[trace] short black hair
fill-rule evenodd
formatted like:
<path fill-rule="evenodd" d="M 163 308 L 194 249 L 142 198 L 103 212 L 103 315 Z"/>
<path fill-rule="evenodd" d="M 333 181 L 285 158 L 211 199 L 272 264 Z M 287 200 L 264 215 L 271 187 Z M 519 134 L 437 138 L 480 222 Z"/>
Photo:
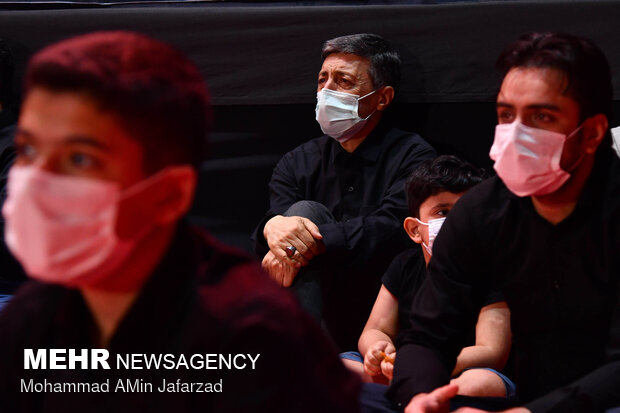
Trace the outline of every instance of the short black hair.
<path fill-rule="evenodd" d="M 613 91 L 609 64 L 603 52 L 589 39 L 562 33 L 546 32 L 542 33 L 534 32 L 523 35 L 516 41 L 505 48 L 500 55 L 496 63 L 497 68 L 501 73 L 503 79 L 512 68 L 519 67 L 550 68 L 558 70 L 565 76 L 566 84 L 565 94 L 577 102 L 580 109 L 580 122 L 597 114 L 604 114 L 611 122 Z M 605 140 L 611 146 L 611 136 L 608 130 Z"/>
<path fill-rule="evenodd" d="M 478 184 L 488 176 L 485 170 L 477 167 L 453 155 L 442 155 L 434 159 L 427 160 L 420 164 L 409 176 L 406 183 L 406 192 L 410 216 L 415 217 L 419 217 L 419 207 L 430 197 L 436 195 L 441 192 L 461 193 Z"/>
<path fill-rule="evenodd" d="M 351 54 L 366 58 L 370 61 L 370 76 L 375 89 L 385 86 L 392 86 L 396 91 L 399 87 L 401 74 L 401 61 L 399 55 L 385 39 L 378 35 L 374 34 L 363 33 L 337 37 L 326 41 L 323 46 L 322 51 L 322 59 L 325 60 L 330 54 L 337 53 Z"/>

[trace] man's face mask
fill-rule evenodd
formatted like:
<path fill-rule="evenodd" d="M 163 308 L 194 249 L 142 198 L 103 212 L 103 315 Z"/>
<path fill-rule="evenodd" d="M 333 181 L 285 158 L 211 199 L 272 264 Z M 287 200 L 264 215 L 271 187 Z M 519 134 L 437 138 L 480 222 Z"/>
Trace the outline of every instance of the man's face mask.
<path fill-rule="evenodd" d="M 570 172 L 580 163 L 583 156 L 577 160 L 568 172 L 560 167 L 561 156 L 565 142 L 575 136 L 581 126 L 568 135 L 556 132 L 528 127 L 517 121 L 507 124 L 500 124 L 496 126 L 494 142 L 490 151 L 490 158 L 495 161 L 494 168 L 498 175 L 511 192 L 521 197 L 535 195 L 543 195 L 551 193 L 560 188 L 570 177 Z"/>
<path fill-rule="evenodd" d="M 428 226 L 428 234 L 429 242 L 427 246 L 423 241 L 422 244 L 428 253 L 428 254 L 432 256 L 432 247 L 435 239 L 441 228 L 441 227 L 446 219 L 446 217 L 441 217 L 443 218 L 431 219 L 427 222 L 424 222 L 415 217 L 416 221 L 422 225 Z"/>
<path fill-rule="evenodd" d="M 364 118 L 359 117 L 358 111 L 359 107 L 359 101 L 373 94 L 376 90 L 361 97 L 358 95 L 340 92 L 324 88 L 317 93 L 317 103 L 315 111 L 317 121 L 320 125 L 323 132 L 341 143 L 351 139 L 358 132 L 362 129 L 366 122 L 374 112 Z"/>
<path fill-rule="evenodd" d="M 111 290 L 126 290 L 135 287 L 134 280 L 122 280 L 108 276 L 125 263 L 137 246 L 154 228 L 155 224 L 151 217 L 138 211 L 137 205 L 144 204 L 145 195 L 156 190 L 167 174 L 166 169 L 122 191 L 119 185 L 113 182 L 51 173 L 32 166 L 14 166 L 10 171 L 7 185 L 8 197 L 2 210 L 5 221 L 5 239 L 9 248 L 32 278 L 71 287 L 95 287 Z M 117 223 L 121 214 L 133 217 L 132 229 L 121 238 L 118 234 Z"/>

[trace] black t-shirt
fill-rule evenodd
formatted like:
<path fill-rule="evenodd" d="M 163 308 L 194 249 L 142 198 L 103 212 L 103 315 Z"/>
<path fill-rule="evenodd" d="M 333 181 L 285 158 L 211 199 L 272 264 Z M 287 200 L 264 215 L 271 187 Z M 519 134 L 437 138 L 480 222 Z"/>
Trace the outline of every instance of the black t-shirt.
<path fill-rule="evenodd" d="M 426 267 L 423 255 L 421 250 L 417 245 L 400 253 L 393 261 L 381 279 L 382 283 L 392 295 L 398 299 L 399 332 L 408 328 L 412 301 L 426 275 Z"/>
<path fill-rule="evenodd" d="M 426 266 L 421 248 L 416 245 L 400 253 L 392 262 L 388 269 L 383 276 L 381 281 L 388 291 L 398 299 L 399 334 L 409 328 L 411 308 L 414 298 L 426 276 Z M 487 305 L 504 300 L 502 292 L 497 291 L 489 291 L 480 304 L 481 308 Z M 475 331 L 472 329 L 469 341 L 470 345 L 475 342 Z"/>

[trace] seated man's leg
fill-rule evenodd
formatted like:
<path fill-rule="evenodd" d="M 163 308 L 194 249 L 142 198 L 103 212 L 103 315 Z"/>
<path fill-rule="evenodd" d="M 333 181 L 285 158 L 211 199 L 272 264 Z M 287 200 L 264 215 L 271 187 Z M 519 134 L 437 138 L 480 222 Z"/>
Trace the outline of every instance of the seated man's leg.
<path fill-rule="evenodd" d="M 320 262 L 313 262 L 309 265 L 301 269 L 294 282 L 291 288 L 298 298 L 302 308 L 318 320 L 321 320 L 323 309 L 323 300 L 321 280 L 320 256 L 314 259 Z M 300 216 L 308 219 L 317 225 L 336 221 L 331 212 L 323 204 L 313 201 L 304 200 L 296 202 L 282 215 L 287 216 Z"/>

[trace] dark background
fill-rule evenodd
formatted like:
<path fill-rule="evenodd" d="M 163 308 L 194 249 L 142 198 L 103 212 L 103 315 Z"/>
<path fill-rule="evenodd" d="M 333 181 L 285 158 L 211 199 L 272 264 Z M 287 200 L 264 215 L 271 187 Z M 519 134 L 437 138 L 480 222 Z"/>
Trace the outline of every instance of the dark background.
<path fill-rule="evenodd" d="M 0 33 L 15 49 L 20 73 L 30 54 L 45 45 L 78 33 L 107 29 L 136 30 L 173 44 L 191 57 L 202 71 L 210 87 L 215 115 L 215 124 L 209 160 L 202 165 L 200 185 L 192 215 L 194 221 L 208 228 L 221 239 L 247 249 L 249 234 L 267 208 L 267 183 L 274 165 L 283 153 L 322 133 L 314 120 L 317 74 L 321 64 L 320 52 L 323 41 L 340 35 L 364 32 L 379 33 L 396 46 L 403 60 L 403 82 L 390 117 L 402 129 L 418 132 L 440 152 L 457 154 L 482 167 L 491 169 L 488 151 L 492 142 L 495 122 L 494 101 L 499 82 L 494 70 L 495 59 L 505 45 L 527 31 L 561 31 L 589 37 L 597 42 L 609 58 L 614 78 L 614 118 L 620 116 L 620 76 L 616 75 L 620 67 L 620 2 L 614 0 L 590 1 L 548 1 L 398 1 L 343 3 L 325 2 L 233 2 L 70 3 L 60 2 L 0 2 Z"/>

